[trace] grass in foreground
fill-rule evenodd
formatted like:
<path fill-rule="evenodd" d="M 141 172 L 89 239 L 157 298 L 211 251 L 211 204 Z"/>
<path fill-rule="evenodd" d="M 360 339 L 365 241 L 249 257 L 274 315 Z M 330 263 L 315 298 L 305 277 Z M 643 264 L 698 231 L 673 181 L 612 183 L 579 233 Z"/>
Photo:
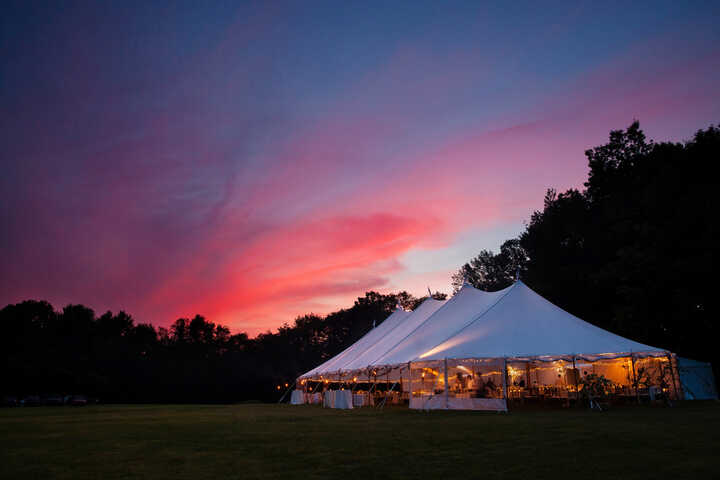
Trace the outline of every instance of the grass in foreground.
<path fill-rule="evenodd" d="M 675 408 L 621 408 L 602 413 L 579 410 L 514 411 L 507 415 L 475 412 L 419 412 L 398 408 L 339 411 L 312 406 L 264 405 L 200 406 L 97 406 L 82 408 L 29 408 L 0 410 L 0 477 L 5 478 L 115 479 L 124 478 L 161 478 L 184 479 L 213 478 L 453 478 L 554 479 L 623 478 L 632 479 L 669 478 L 720 478 L 719 450 L 720 406 L 716 403 L 682 405 Z"/>

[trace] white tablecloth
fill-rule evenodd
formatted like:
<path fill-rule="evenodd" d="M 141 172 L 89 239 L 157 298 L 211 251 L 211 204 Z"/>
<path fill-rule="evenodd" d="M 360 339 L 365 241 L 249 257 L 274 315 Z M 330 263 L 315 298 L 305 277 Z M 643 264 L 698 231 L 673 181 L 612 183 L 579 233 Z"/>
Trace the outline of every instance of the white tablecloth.
<path fill-rule="evenodd" d="M 447 409 L 470 410 L 507 411 L 506 400 L 501 398 L 458 398 L 450 396 L 447 400 Z M 415 409 L 446 409 L 446 402 L 444 394 L 438 394 L 433 396 L 428 395 L 419 397 L 415 396 L 410 399 L 410 408 Z"/>
<path fill-rule="evenodd" d="M 291 396 L 290 403 L 294 405 L 304 404 L 305 402 L 305 396 L 303 391 L 295 389 L 291 392 Z"/>
<path fill-rule="evenodd" d="M 333 408 L 344 409 L 353 409 L 353 401 L 352 392 L 349 390 L 340 390 L 334 392 L 334 397 Z"/>

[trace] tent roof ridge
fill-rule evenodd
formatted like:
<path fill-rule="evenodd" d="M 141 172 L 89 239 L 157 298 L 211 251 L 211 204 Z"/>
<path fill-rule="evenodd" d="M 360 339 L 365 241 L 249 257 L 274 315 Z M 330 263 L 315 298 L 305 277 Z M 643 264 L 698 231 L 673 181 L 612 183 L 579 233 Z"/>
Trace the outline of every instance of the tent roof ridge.
<path fill-rule="evenodd" d="M 463 331 L 469 327 L 486 314 L 510 294 L 515 288 L 518 284 L 518 282 L 514 282 L 513 284 L 508 287 L 506 292 L 491 305 L 465 325 L 434 346 L 428 351 L 431 351 L 449 340 L 459 334 Z"/>
<path fill-rule="evenodd" d="M 444 303 L 439 308 L 432 313 L 423 321 L 419 324 L 405 336 L 397 342 L 385 352 L 375 359 L 370 365 L 387 355 L 391 352 L 399 345 L 410 336 L 423 325 L 432 317 L 448 305 L 448 303 L 456 296 L 452 296 L 450 300 L 440 301 L 442 300 L 435 300 Z M 409 313 L 410 315 L 419 309 L 419 308 Z M 420 306 L 422 306 L 425 302 L 424 300 Z"/>
<path fill-rule="evenodd" d="M 389 316 L 377 327 L 371 329 L 362 337 L 350 346 L 356 345 L 364 338 L 381 326 L 387 322 L 393 314 L 397 313 L 403 316 L 397 320 L 394 326 L 391 327 L 388 332 L 385 332 L 385 335 L 387 335 L 402 324 L 404 320 L 408 318 L 412 312 L 407 311 L 402 309 L 397 309 Z M 362 351 L 358 352 L 356 356 L 349 360 L 341 358 L 337 360 L 344 362 L 340 365 L 338 365 L 338 371 L 341 371 L 343 366 L 347 363 L 353 361 L 357 358 L 363 355 L 368 349 L 372 347 L 374 344 L 369 345 L 362 349 Z M 339 355 L 346 353 L 344 351 Z"/>
<path fill-rule="evenodd" d="M 410 315 L 410 312 L 400 309 L 394 309 L 383 321 L 380 325 L 370 329 L 358 339 L 350 345 L 334 356 L 328 359 L 313 369 L 303 374 L 297 378 L 302 378 L 311 374 L 317 373 L 330 372 L 335 370 L 327 370 L 317 371 L 326 364 L 330 363 L 329 367 L 333 364 L 329 362 L 334 362 L 341 361 L 344 357 L 348 355 L 352 348 L 357 346 L 358 343 L 367 337 L 376 330 L 376 328 L 380 327 L 396 313 L 403 315 L 403 319 Z M 395 325 L 390 331 L 394 330 L 399 325 Z"/>

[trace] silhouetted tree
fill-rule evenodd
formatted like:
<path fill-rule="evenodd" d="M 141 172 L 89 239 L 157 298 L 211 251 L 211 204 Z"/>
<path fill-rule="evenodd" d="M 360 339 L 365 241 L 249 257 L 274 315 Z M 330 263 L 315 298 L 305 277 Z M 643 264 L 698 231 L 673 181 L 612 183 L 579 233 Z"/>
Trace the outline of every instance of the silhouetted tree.
<path fill-rule="evenodd" d="M 488 250 L 484 250 L 477 256 L 461 267 L 452 277 L 452 283 L 455 293 L 459 290 L 465 281 L 479 289 L 487 291 L 495 291 L 505 288 L 513 283 L 517 275 L 524 272 L 527 261 L 527 254 L 518 239 L 512 239 L 503 243 L 498 255 Z"/>

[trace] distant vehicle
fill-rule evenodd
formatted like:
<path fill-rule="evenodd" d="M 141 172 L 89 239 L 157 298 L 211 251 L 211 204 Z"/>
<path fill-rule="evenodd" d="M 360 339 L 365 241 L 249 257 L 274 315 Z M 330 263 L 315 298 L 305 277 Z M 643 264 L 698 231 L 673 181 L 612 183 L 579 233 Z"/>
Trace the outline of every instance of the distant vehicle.
<path fill-rule="evenodd" d="M 7 407 L 15 407 L 19 405 L 19 402 L 17 397 L 13 396 L 4 396 L 3 399 L 2 406 Z"/>
<path fill-rule="evenodd" d="M 71 396 L 69 404 L 73 406 L 86 406 L 88 402 L 87 398 L 83 395 L 75 395 Z"/>
<path fill-rule="evenodd" d="M 42 405 L 42 403 L 40 397 L 36 395 L 31 395 L 26 397 L 21 400 L 21 405 L 30 407 L 33 406 L 38 406 Z"/>
<path fill-rule="evenodd" d="M 50 395 L 46 397 L 45 396 L 44 403 L 45 405 L 52 406 L 61 406 L 65 404 L 64 397 L 60 395 Z"/>

